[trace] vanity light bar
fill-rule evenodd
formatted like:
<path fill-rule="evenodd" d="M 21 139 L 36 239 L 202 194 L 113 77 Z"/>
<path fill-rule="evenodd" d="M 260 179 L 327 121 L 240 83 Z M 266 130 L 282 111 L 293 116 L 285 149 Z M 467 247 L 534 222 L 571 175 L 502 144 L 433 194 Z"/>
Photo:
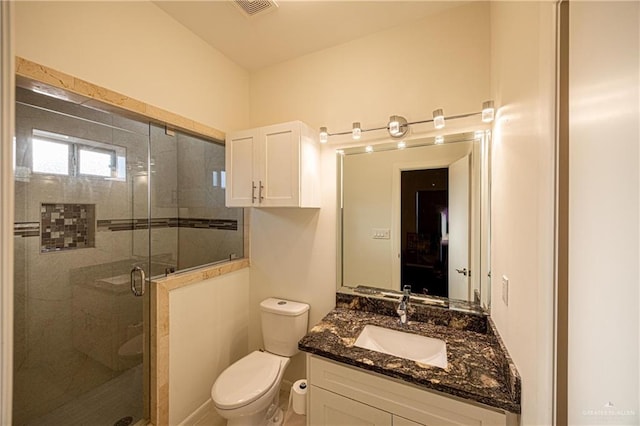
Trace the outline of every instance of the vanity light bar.
<path fill-rule="evenodd" d="M 387 125 L 383 127 L 370 128 L 366 129 L 361 127 L 359 122 L 353 122 L 353 130 L 339 132 L 329 133 L 326 126 L 320 127 L 320 143 L 327 143 L 329 136 L 351 135 L 354 140 L 360 139 L 362 133 L 381 130 L 387 130 L 391 137 L 398 138 L 403 137 L 409 131 L 409 125 L 429 123 L 434 123 L 435 129 L 442 129 L 445 125 L 445 120 L 455 120 L 480 115 L 483 122 L 487 123 L 493 121 L 495 116 L 495 109 L 493 100 L 483 102 L 481 111 L 472 113 L 449 116 L 444 116 L 443 108 L 439 108 L 433 111 L 433 118 L 431 119 L 409 122 L 402 116 L 392 115 Z"/>

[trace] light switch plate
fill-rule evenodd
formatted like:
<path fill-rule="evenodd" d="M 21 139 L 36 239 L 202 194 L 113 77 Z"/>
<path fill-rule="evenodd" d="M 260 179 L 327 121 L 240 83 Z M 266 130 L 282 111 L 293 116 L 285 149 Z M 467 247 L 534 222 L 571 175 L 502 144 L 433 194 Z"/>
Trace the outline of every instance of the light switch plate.
<path fill-rule="evenodd" d="M 502 299 L 504 303 L 508 306 L 509 283 L 509 278 L 505 275 L 503 275 L 502 278 Z"/>
<path fill-rule="evenodd" d="M 372 238 L 375 239 L 390 239 L 390 229 L 386 228 L 375 228 L 373 229 L 372 230 Z"/>

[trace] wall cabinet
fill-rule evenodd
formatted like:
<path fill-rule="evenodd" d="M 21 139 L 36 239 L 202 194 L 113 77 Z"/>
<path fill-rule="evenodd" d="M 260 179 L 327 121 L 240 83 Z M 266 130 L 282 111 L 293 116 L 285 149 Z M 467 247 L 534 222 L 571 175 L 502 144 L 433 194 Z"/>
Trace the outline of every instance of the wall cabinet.
<path fill-rule="evenodd" d="M 415 426 L 424 425 L 491 425 L 512 426 L 518 423 L 517 415 L 503 412 L 427 390 L 396 380 L 324 359 L 307 353 L 307 370 L 310 386 L 308 394 L 309 400 L 308 424 L 312 426 L 355 425 Z"/>
<path fill-rule="evenodd" d="M 317 133 L 303 122 L 295 121 L 257 128 L 227 134 L 225 154 L 226 164 L 226 207 L 320 207 L 320 151 Z"/>

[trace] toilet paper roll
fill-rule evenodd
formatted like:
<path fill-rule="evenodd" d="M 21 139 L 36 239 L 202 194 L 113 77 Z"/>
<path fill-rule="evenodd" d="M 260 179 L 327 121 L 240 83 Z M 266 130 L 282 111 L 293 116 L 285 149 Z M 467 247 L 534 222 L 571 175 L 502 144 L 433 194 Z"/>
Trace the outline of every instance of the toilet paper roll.
<path fill-rule="evenodd" d="M 307 382 L 304 378 L 295 382 L 292 387 L 291 391 L 292 397 L 292 403 L 294 412 L 300 415 L 306 415 L 306 404 Z"/>

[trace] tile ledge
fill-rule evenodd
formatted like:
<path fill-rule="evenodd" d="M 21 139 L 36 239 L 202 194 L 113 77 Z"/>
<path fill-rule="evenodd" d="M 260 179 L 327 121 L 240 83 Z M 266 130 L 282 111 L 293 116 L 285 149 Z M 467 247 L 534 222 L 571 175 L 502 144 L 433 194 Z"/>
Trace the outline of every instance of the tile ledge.
<path fill-rule="evenodd" d="M 246 268 L 250 267 L 250 262 L 249 258 L 242 258 L 240 259 L 202 266 L 188 271 L 180 272 L 164 277 L 152 281 L 152 284 L 164 287 L 166 290 L 170 291 L 192 285 L 203 281 L 209 279 L 227 274 Z"/>

